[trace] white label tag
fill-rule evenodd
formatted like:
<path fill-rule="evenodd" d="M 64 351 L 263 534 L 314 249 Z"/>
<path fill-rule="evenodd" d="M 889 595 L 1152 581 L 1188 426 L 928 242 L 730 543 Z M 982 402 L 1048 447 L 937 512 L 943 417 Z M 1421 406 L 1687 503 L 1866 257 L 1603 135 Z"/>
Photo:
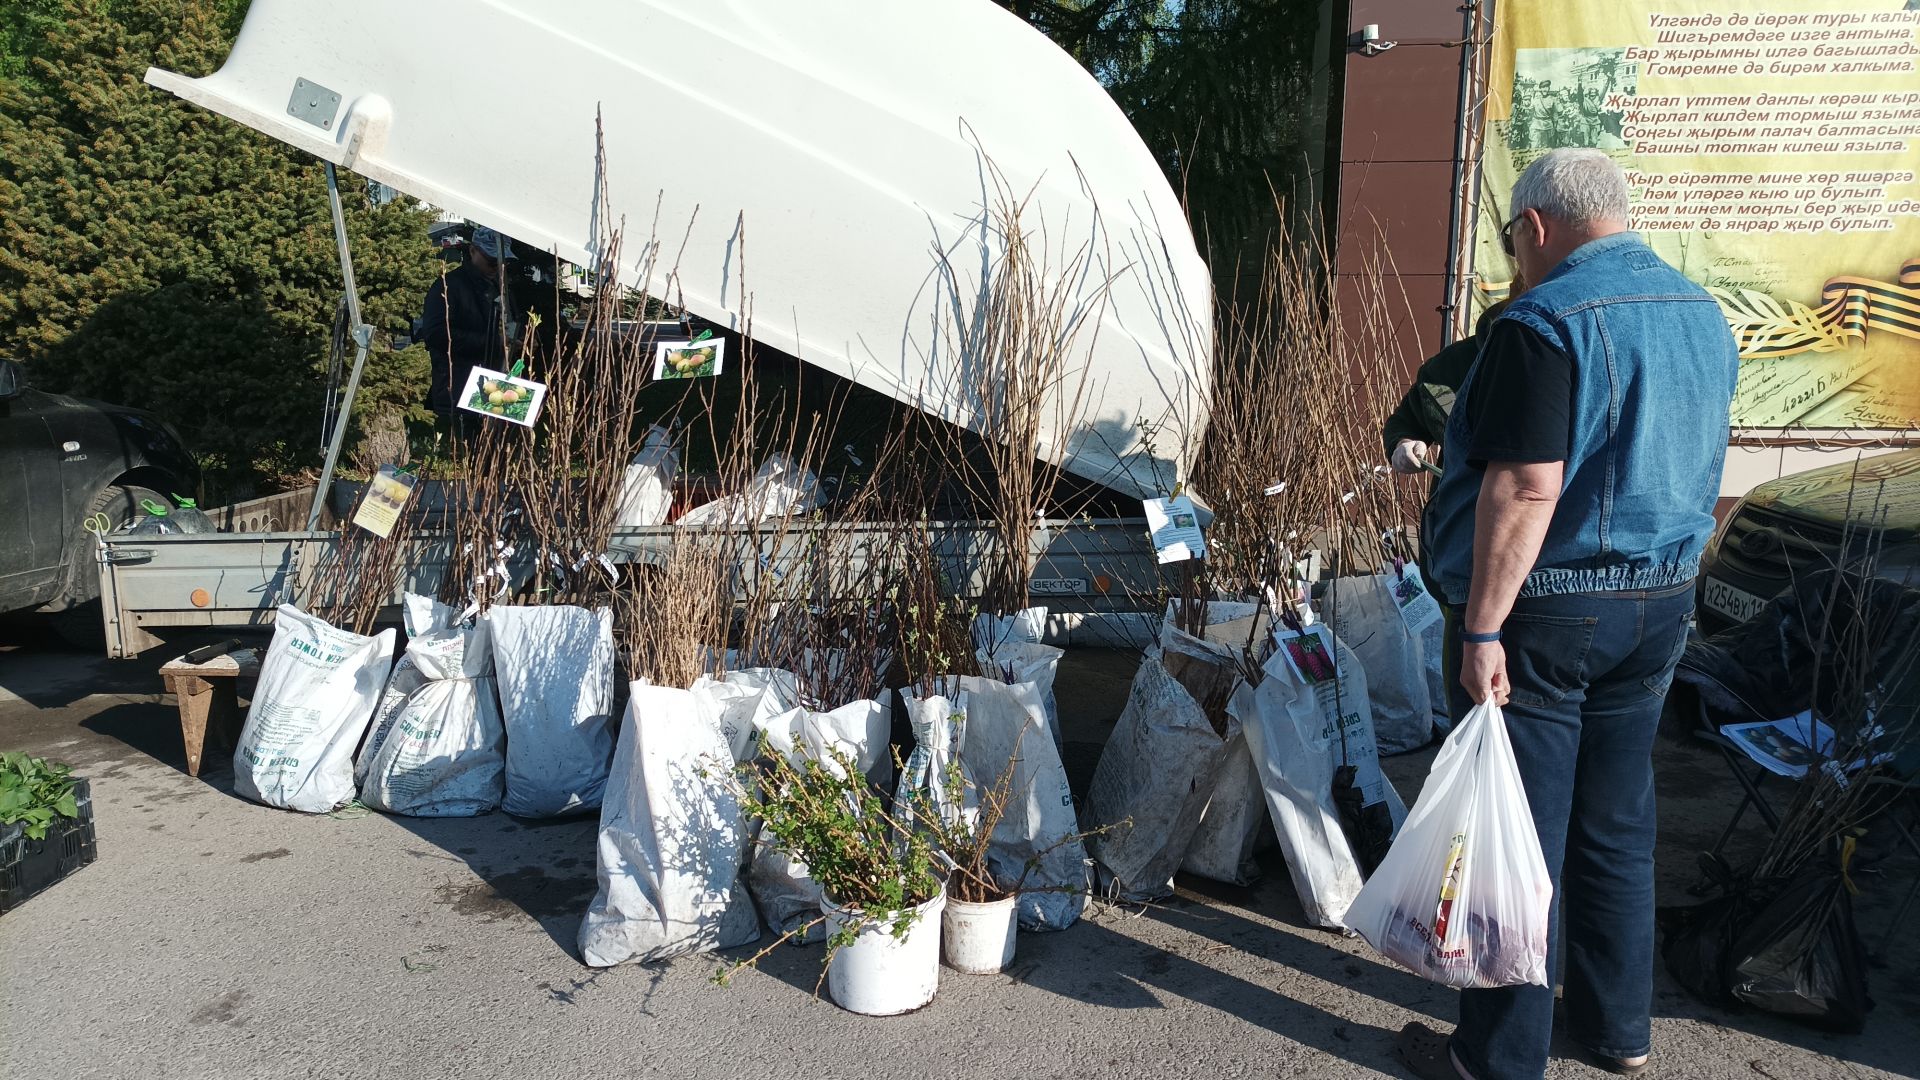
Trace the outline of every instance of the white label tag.
<path fill-rule="evenodd" d="M 1428 627 L 1444 616 L 1442 610 L 1427 588 L 1417 563 L 1408 562 L 1404 564 L 1398 576 L 1390 583 L 1397 606 L 1410 634 L 1418 637 Z"/>
<path fill-rule="evenodd" d="M 1184 495 L 1166 499 L 1145 499 L 1143 504 L 1157 560 L 1160 564 L 1206 558 L 1204 537 L 1198 523 L 1198 516 L 1190 499 Z"/>

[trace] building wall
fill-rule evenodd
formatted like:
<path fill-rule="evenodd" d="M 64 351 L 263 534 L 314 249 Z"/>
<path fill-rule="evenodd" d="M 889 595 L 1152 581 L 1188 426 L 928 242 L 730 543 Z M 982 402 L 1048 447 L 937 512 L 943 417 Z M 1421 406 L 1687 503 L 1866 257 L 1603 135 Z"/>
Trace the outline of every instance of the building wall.
<path fill-rule="evenodd" d="M 1337 184 L 1335 272 L 1343 296 L 1355 295 L 1361 278 L 1376 272 L 1388 274 L 1388 294 L 1404 292 L 1404 301 L 1391 304 L 1400 358 L 1409 378 L 1422 359 L 1446 343 L 1448 247 L 1460 106 L 1459 85 L 1464 17 L 1458 0 L 1353 0 L 1348 7 L 1348 33 L 1355 38 L 1366 24 L 1378 24 L 1381 40 L 1394 42 L 1394 47 L 1370 56 L 1351 46 L 1346 52 Z"/>

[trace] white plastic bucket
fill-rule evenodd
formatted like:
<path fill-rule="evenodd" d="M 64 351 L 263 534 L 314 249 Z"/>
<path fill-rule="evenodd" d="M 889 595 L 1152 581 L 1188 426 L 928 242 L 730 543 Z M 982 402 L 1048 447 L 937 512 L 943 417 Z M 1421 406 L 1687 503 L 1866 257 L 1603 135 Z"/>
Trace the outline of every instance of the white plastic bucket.
<path fill-rule="evenodd" d="M 953 900 L 946 905 L 942 918 L 943 930 L 941 942 L 942 958 L 949 967 L 966 974 L 992 974 L 1000 972 L 1011 963 L 1015 953 L 1017 925 L 1016 917 L 1017 894 L 997 901 L 978 903 Z"/>
<path fill-rule="evenodd" d="M 839 949 L 831 956 L 827 976 L 829 991 L 835 1002 L 850 1012 L 881 1017 L 909 1012 L 929 1004 L 937 990 L 940 954 L 939 940 L 946 898 L 944 890 L 915 909 L 916 918 L 902 939 L 893 937 L 890 922 L 867 922 L 852 944 Z M 823 899 L 820 910 L 827 916 L 830 934 L 859 917 Z"/>

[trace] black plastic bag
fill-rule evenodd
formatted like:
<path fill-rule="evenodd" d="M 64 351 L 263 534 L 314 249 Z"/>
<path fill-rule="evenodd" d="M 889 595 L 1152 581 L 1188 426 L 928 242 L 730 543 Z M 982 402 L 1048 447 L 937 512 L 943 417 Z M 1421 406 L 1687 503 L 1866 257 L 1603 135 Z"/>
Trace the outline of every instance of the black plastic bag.
<path fill-rule="evenodd" d="M 1662 957 L 1671 976 L 1697 998 L 1711 1005 L 1735 1008 L 1740 1002 L 1731 993 L 1732 955 L 1738 930 L 1750 920 L 1759 901 L 1754 885 L 1737 886 L 1722 881 L 1723 894 L 1699 905 L 1662 908 L 1658 918 L 1665 935 Z"/>
<path fill-rule="evenodd" d="M 1821 1029 L 1858 1034 L 1873 1003 L 1867 993 L 1865 954 L 1853 918 L 1851 893 L 1839 867 L 1811 864 L 1797 874 L 1739 930 L 1732 946 L 1729 989 L 1735 998 L 1764 1011 L 1787 1016 Z"/>

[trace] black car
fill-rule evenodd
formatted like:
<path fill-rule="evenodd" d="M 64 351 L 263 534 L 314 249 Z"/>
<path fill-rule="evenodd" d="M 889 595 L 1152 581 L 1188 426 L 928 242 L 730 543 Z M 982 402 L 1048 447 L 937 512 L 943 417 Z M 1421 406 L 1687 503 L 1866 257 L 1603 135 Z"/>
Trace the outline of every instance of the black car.
<path fill-rule="evenodd" d="M 198 467 L 171 426 L 141 410 L 34 390 L 27 386 L 21 364 L 0 358 L 0 508 L 0 613 L 39 611 L 56 613 L 55 627 L 78 643 L 96 642 L 102 634 L 97 604 L 99 579 L 89 522 L 95 529 L 116 530 L 145 513 L 143 502 L 172 507 L 169 496 L 198 494 Z"/>
<path fill-rule="evenodd" d="M 1909 449 L 1785 476 L 1755 487 L 1736 506 L 1705 552 L 1700 582 L 1699 613 L 1702 630 L 1710 633 L 1751 618 L 1768 600 L 1785 590 L 1797 578 L 1841 563 L 1843 540 L 1850 538 L 1848 563 L 1857 565 L 1870 544 L 1875 547 L 1876 575 L 1901 583 L 1920 584 L 1920 449 Z"/>

